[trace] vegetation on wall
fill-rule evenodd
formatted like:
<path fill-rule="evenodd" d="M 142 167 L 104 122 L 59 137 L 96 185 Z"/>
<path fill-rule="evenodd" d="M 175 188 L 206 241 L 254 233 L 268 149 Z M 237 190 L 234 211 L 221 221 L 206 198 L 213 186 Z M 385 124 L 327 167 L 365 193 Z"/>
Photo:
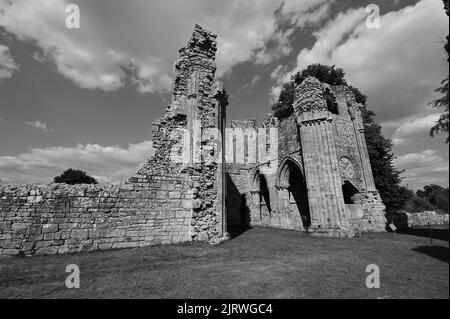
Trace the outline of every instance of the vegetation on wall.
<path fill-rule="evenodd" d="M 345 73 L 342 69 L 335 66 L 330 66 L 319 64 L 311 64 L 305 69 L 293 75 L 288 83 L 284 84 L 277 101 L 271 106 L 274 113 L 274 116 L 280 119 L 289 117 L 294 112 L 293 103 L 295 90 L 295 86 L 301 83 L 305 79 L 310 76 L 317 78 L 321 82 L 331 85 L 347 85 L 353 93 L 357 102 L 365 105 L 367 97 L 361 93 L 358 89 L 348 84 L 345 79 Z"/>
<path fill-rule="evenodd" d="M 382 135 L 382 127 L 374 121 L 375 113 L 366 108 L 367 97 L 359 91 L 359 89 L 348 84 L 345 79 L 345 73 L 343 69 L 325 65 L 318 64 L 314 64 L 309 66 L 305 69 L 292 76 L 289 83 L 284 84 L 279 97 L 276 103 L 272 107 L 275 116 L 281 119 L 290 116 L 293 112 L 293 103 L 295 90 L 295 86 L 300 83 L 309 76 L 313 76 L 322 82 L 332 85 L 347 85 L 353 93 L 357 102 L 364 106 L 361 108 L 366 131 L 365 135 L 371 164 L 374 176 L 375 184 L 388 211 L 402 209 L 405 205 L 406 201 L 411 197 L 408 189 L 400 185 L 402 171 L 398 170 L 393 164 L 394 156 L 392 149 L 393 146 L 391 141 Z"/>

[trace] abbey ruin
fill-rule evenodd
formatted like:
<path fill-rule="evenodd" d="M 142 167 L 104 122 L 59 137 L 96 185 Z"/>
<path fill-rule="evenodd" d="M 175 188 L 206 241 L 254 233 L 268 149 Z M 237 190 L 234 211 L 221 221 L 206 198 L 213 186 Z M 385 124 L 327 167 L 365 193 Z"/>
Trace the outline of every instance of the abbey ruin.
<path fill-rule="evenodd" d="M 120 185 L 81 185 L 71 186 L 63 184 L 33 185 L 0 185 L 0 255 L 62 254 L 76 252 L 199 241 L 218 243 L 228 238 L 229 227 L 258 225 L 305 231 L 316 236 L 350 237 L 360 231 L 384 231 L 386 224 L 384 206 L 375 187 L 366 145 L 360 106 L 347 86 L 331 86 L 309 77 L 296 87 L 294 108 L 295 112 L 288 118 L 279 120 L 269 113 L 259 126 L 256 120 L 226 121 L 227 94 L 222 83 L 215 80 L 216 36 L 197 25 L 187 45 L 180 49 L 180 57 L 174 65 L 173 89 L 171 102 L 162 118 L 154 122 L 152 128 L 155 154 L 136 174 Z"/>

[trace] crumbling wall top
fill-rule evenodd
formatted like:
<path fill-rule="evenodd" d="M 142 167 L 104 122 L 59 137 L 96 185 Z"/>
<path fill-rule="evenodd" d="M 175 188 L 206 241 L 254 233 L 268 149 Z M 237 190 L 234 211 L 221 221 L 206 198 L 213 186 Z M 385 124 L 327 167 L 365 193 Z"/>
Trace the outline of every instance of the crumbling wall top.
<path fill-rule="evenodd" d="M 329 102 L 331 101 L 331 104 L 339 104 L 339 108 L 348 108 L 354 109 L 357 113 L 364 106 L 357 102 L 353 93 L 348 85 L 331 85 L 321 82 L 317 78 L 310 76 L 297 85 L 295 89 L 295 97 L 293 106 L 296 114 L 307 112 L 318 112 L 330 110 Z"/>
<path fill-rule="evenodd" d="M 201 26 L 196 25 L 193 33 L 187 44 L 179 50 L 180 54 L 180 58 L 175 62 L 174 67 L 173 95 L 172 102 L 179 100 L 181 101 L 190 93 L 188 89 L 196 88 L 201 85 L 202 79 L 206 77 L 213 79 L 216 71 L 215 56 L 217 50 L 216 35 L 211 32 L 204 30 Z M 196 76 L 192 77 L 196 72 Z M 193 81 L 190 86 L 188 84 Z"/>
<path fill-rule="evenodd" d="M 231 120 L 229 126 L 231 128 L 257 128 L 257 125 L 258 123 L 256 119 L 240 119 L 236 120 Z"/>
<path fill-rule="evenodd" d="M 194 54 L 199 54 L 204 55 L 209 58 L 213 59 L 215 58 L 215 54 L 217 50 L 217 42 L 216 44 L 217 35 L 211 32 L 204 30 L 200 25 L 196 24 L 192 35 L 189 41 L 186 46 L 185 46 L 179 50 L 181 56 L 189 55 Z"/>

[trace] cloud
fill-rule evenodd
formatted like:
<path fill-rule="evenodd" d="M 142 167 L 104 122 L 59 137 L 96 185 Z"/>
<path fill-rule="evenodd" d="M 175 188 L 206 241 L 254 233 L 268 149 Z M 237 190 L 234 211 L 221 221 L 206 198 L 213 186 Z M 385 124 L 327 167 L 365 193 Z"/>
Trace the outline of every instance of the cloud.
<path fill-rule="evenodd" d="M 426 115 L 419 113 L 399 120 L 391 121 L 386 122 L 381 124 L 384 129 L 395 128 L 394 133 L 392 139 L 394 145 L 405 145 L 417 138 L 428 136 L 430 129 L 435 123 L 438 119 L 440 115 L 438 114 L 432 114 Z"/>
<path fill-rule="evenodd" d="M 256 86 L 255 85 L 261 80 L 261 76 L 259 75 L 255 75 L 250 81 L 246 83 L 242 86 L 241 90 L 244 90 L 250 87 Z"/>
<path fill-rule="evenodd" d="M 53 129 L 49 128 L 47 123 L 45 123 L 38 121 L 32 121 L 34 122 L 29 121 L 25 121 L 26 124 L 31 127 L 35 128 L 40 129 L 47 133 L 52 132 L 53 132 Z"/>
<path fill-rule="evenodd" d="M 27 153 L 23 153 L 16 156 L 0 156 L 0 179 L 5 183 L 22 183 L 49 182 L 68 168 L 80 169 L 86 171 L 89 175 L 93 176 L 103 183 L 121 181 L 132 175 L 146 160 L 153 155 L 152 141 L 146 141 L 136 144 L 129 144 L 127 148 L 122 148 L 118 146 L 101 146 L 96 144 L 78 145 L 74 147 L 61 147 L 33 148 Z"/>
<path fill-rule="evenodd" d="M 259 75 L 255 75 L 250 82 L 249 85 L 252 86 L 256 85 L 261 79 L 261 76 Z"/>
<path fill-rule="evenodd" d="M 270 63 L 275 60 L 292 52 L 292 43 L 291 38 L 294 32 L 297 28 L 301 28 L 308 25 L 316 25 L 329 16 L 330 8 L 334 1 L 328 1 L 330 2 L 323 3 L 311 4 L 310 9 L 305 12 L 301 10 L 296 10 L 292 7 L 293 3 L 286 2 L 282 2 L 279 8 L 273 13 L 276 19 L 275 26 L 275 30 L 262 48 L 257 50 L 255 54 L 255 63 L 265 65 Z"/>
<path fill-rule="evenodd" d="M 290 79 L 290 75 L 313 63 L 334 64 L 345 69 L 347 80 L 368 95 L 369 107 L 377 113 L 379 122 L 402 118 L 420 112 L 427 108 L 427 103 L 433 99 L 433 91 L 446 75 L 445 60 L 442 43 L 448 32 L 448 18 L 445 14 L 440 1 L 428 0 L 421 0 L 413 6 L 409 6 L 399 10 L 389 12 L 381 16 L 379 29 L 370 29 L 365 26 L 366 11 L 364 7 L 351 9 L 340 13 L 320 30 L 313 33 L 316 41 L 312 48 L 303 48 L 297 55 L 296 67 L 277 76 L 277 82 L 272 91 L 273 96 L 277 94 L 282 83 Z"/>
<path fill-rule="evenodd" d="M 104 17 L 90 16 L 87 2 L 80 6 L 81 29 L 68 29 L 65 25 L 66 14 L 65 9 L 68 4 L 67 0 L 44 0 L 37 2 L 18 0 L 11 2 L 4 0 L 0 0 L 0 9 L 3 9 L 3 16 L 0 12 L 0 25 L 13 34 L 20 40 L 34 42 L 41 50 L 31 55 L 36 59 L 44 63 L 52 64 L 60 74 L 71 80 L 82 88 L 93 89 L 101 89 L 107 91 L 114 91 L 124 86 L 128 80 L 137 86 L 139 92 L 158 92 L 167 90 L 170 85 L 167 73 L 168 65 L 162 58 L 151 56 L 151 51 L 144 55 L 126 51 L 126 47 L 119 39 L 123 36 L 129 37 L 133 35 L 113 34 L 116 30 L 104 25 Z M 100 7 L 106 8 L 110 4 L 105 2 Z M 126 78 L 133 71 L 132 78 Z M 120 43 L 115 44 L 118 38 Z M 122 13 L 117 11 L 117 15 Z"/>
<path fill-rule="evenodd" d="M 52 64 L 58 72 L 82 88 L 115 91 L 131 82 L 139 92 L 166 92 L 170 89 L 172 64 L 177 55 L 177 49 L 185 44 L 193 29 L 194 24 L 198 23 L 219 35 L 217 59 L 219 77 L 229 73 L 235 65 L 247 61 L 265 64 L 291 51 L 289 39 L 295 29 L 317 23 L 327 16 L 330 1 L 322 0 L 311 0 L 299 1 L 295 0 L 277 1 L 246 0 L 218 1 L 204 0 L 190 1 L 188 6 L 185 0 L 161 1 L 163 0 L 147 1 L 136 0 L 132 2 L 101 0 L 97 1 L 79 0 L 81 29 L 69 29 L 65 27 L 67 0 L 16 1 L 0 0 L 0 25 L 23 41 L 33 41 L 42 51 L 32 55 L 40 61 Z"/>
<path fill-rule="evenodd" d="M 1 44 L 0 45 L 0 83 L 4 80 L 11 77 L 18 69 L 19 71 L 19 66 L 15 63 L 9 51 L 9 48 Z"/>
<path fill-rule="evenodd" d="M 300 1 L 294 0 L 277 1 L 245 0 L 232 0 L 234 1 L 218 2 L 211 14 L 205 15 L 204 24 L 219 34 L 217 59 L 218 69 L 218 75 L 223 76 L 230 72 L 234 66 L 247 61 L 265 65 L 277 59 L 290 53 L 292 49 L 290 40 L 295 30 L 310 25 L 316 25 L 328 17 L 330 5 L 335 1 L 311 0 Z"/>
<path fill-rule="evenodd" d="M 424 185 L 435 183 L 436 184 L 442 184 L 443 180 L 443 177 L 447 176 L 447 182 L 448 184 L 449 164 L 448 160 L 443 159 L 441 155 L 435 150 L 427 149 L 418 153 L 410 153 L 400 156 L 394 160 L 396 166 L 400 169 L 405 169 L 404 178 L 403 183 L 414 189 L 420 188 Z"/>
<path fill-rule="evenodd" d="M 412 187 L 417 188 L 432 182 L 448 185 L 448 161 L 445 153 L 447 148 L 437 140 L 430 140 L 428 131 L 438 117 L 427 103 L 435 98 L 434 90 L 447 74 L 448 70 L 443 49 L 443 42 L 448 32 L 448 19 L 440 1 L 428 0 L 421 0 L 414 5 L 408 6 L 396 11 L 392 11 L 380 16 L 380 29 L 368 29 L 365 24 L 367 13 L 365 7 L 353 8 L 340 13 L 321 28 L 313 33 L 316 40 L 312 47 L 301 49 L 297 55 L 295 67 L 288 69 L 279 64 L 270 75 L 276 81 L 271 93 L 273 99 L 277 98 L 282 84 L 290 80 L 290 76 L 313 63 L 335 65 L 344 69 L 347 81 L 358 88 L 368 96 L 368 107 L 376 113 L 376 121 L 383 123 L 383 134 L 393 138 L 395 154 L 400 154 L 395 164 L 401 169 L 406 169 L 404 182 Z"/>

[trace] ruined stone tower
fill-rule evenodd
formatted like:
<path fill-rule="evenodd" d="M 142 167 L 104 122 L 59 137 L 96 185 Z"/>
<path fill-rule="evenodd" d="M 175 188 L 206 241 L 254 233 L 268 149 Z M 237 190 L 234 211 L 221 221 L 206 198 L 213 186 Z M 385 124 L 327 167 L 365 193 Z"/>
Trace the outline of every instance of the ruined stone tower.
<path fill-rule="evenodd" d="M 384 230 L 385 224 L 383 211 L 384 207 L 375 186 L 366 145 L 360 106 L 356 102 L 353 95 L 347 86 L 331 86 L 320 82 L 311 76 L 296 87 L 294 109 L 299 127 L 303 161 L 310 205 L 311 223 L 311 230 L 319 232 L 325 227 L 330 235 L 352 235 L 353 229 Z"/>
<path fill-rule="evenodd" d="M 196 25 L 192 36 L 186 46 L 180 49 L 180 57 L 174 65 L 173 89 L 171 102 L 162 118 L 155 121 L 152 127 L 155 153 L 136 174 L 120 185 L 0 185 L 0 255 L 60 254 L 76 252 L 197 241 L 217 243 L 227 238 L 229 227 L 237 225 L 259 225 L 299 230 L 322 236 L 351 236 L 357 231 L 383 231 L 385 226 L 384 206 L 375 187 L 366 145 L 360 107 L 348 87 L 327 85 L 311 77 L 304 80 L 295 90 L 294 113 L 286 119 L 278 120 L 269 114 L 258 127 L 256 119 L 232 121 L 226 129 L 227 94 L 222 83 L 214 80 L 215 70 L 216 36 Z"/>
<path fill-rule="evenodd" d="M 227 164 L 228 197 L 234 199 L 226 202 L 233 208 L 228 210 L 228 217 L 230 224 L 260 225 L 300 230 L 319 236 L 353 236 L 356 231 L 384 231 L 386 224 L 384 213 L 384 206 L 375 187 L 366 144 L 360 107 L 349 88 L 345 86 L 330 86 L 310 76 L 295 88 L 294 113 L 289 117 L 280 121 L 269 115 L 263 122 L 264 130 L 276 128 L 278 132 L 276 145 L 271 139 L 267 148 L 278 149 L 271 156 L 263 161 L 252 162 L 245 158 L 238 163 Z M 248 130 L 249 125 L 256 129 L 256 122 L 251 120 L 233 121 L 230 128 L 240 127 L 246 132 L 245 139 L 252 134 Z M 262 142 L 258 133 L 258 145 L 270 141 L 264 135 Z M 248 149 L 244 147 L 243 154 L 248 154 Z M 235 213 L 237 207 L 241 208 L 240 213 Z M 233 144 L 235 150 L 240 148 Z"/>
<path fill-rule="evenodd" d="M 216 46 L 216 35 L 203 29 L 197 24 L 192 36 L 187 45 L 180 49 L 180 58 L 174 64 L 173 88 L 172 99 L 163 118 L 153 123 L 153 145 L 156 150 L 155 155 L 138 174 L 137 179 L 153 178 L 158 175 L 163 180 L 168 176 L 178 179 L 182 178 L 182 200 L 182 208 L 191 210 L 190 233 L 190 240 L 208 241 L 215 242 L 226 237 L 225 205 L 223 196 L 224 172 L 223 161 L 218 158 L 222 153 L 223 146 L 222 133 L 225 122 L 225 108 L 227 104 L 227 96 L 222 83 L 214 80 L 216 68 L 215 60 Z M 173 188 L 173 181 L 167 181 L 161 187 Z"/>
<path fill-rule="evenodd" d="M 215 243 L 227 238 L 224 199 L 224 162 L 220 159 L 223 147 L 222 132 L 224 128 L 227 95 L 221 83 L 214 80 L 215 69 L 216 36 L 197 25 L 187 45 L 180 49 L 180 59 L 175 63 L 172 99 L 163 117 L 152 124 L 154 156 L 133 176 L 126 182 L 119 185 L 77 185 L 73 186 L 62 184 L 32 185 L 0 185 L 0 255 L 62 254 L 75 252 L 134 247 L 196 241 Z"/>

